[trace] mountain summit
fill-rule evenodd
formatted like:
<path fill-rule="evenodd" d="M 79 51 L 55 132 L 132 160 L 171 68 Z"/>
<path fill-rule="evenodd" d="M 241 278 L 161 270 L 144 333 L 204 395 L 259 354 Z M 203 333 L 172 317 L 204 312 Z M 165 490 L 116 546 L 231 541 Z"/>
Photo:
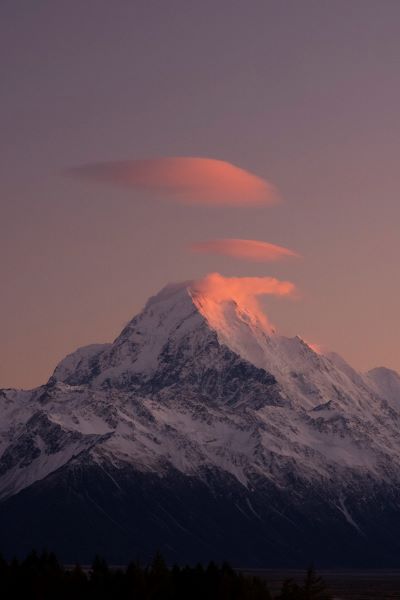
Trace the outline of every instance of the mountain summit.
<path fill-rule="evenodd" d="M 200 281 L 169 285 L 149 300 L 141 313 L 130 321 L 113 343 L 82 347 L 60 362 L 47 384 L 31 391 L 0 390 L 0 526 L 3 552 L 21 554 L 33 546 L 54 549 L 66 560 L 90 560 L 96 551 L 117 563 L 160 550 L 172 561 L 227 559 L 239 565 L 286 565 L 315 560 L 321 564 L 399 566 L 400 512 L 400 376 L 383 368 L 361 375 L 336 354 L 320 355 L 299 337 L 289 338 L 278 335 L 261 311 L 256 298 L 263 293 L 290 295 L 294 286 L 271 278 L 223 278 L 215 273 Z"/>

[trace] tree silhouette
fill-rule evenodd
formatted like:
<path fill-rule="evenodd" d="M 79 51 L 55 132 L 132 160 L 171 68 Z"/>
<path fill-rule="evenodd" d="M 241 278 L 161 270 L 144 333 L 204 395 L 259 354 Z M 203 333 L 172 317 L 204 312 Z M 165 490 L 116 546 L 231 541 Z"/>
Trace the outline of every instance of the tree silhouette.
<path fill-rule="evenodd" d="M 283 583 L 281 591 L 276 600 L 299 600 L 303 598 L 303 591 L 301 587 L 292 579 L 286 579 Z"/>
<path fill-rule="evenodd" d="M 317 575 L 315 570 L 313 566 L 310 566 L 307 570 L 303 586 L 303 596 L 304 600 L 331 600 L 331 595 L 327 592 L 327 587 L 325 583 L 320 576 Z"/>
<path fill-rule="evenodd" d="M 252 577 L 236 571 L 227 563 L 220 565 L 211 562 L 205 567 L 200 564 L 182 567 L 177 565 L 170 568 L 160 553 L 156 554 L 148 566 L 143 566 L 136 562 L 132 562 L 124 569 L 111 569 L 103 558 L 96 556 L 88 574 L 78 564 L 71 568 L 61 566 L 54 554 L 46 551 L 39 555 L 36 551 L 31 551 L 21 563 L 16 559 L 8 561 L 0 556 L 0 598 L 28 598 L 34 600 L 95 600 L 189 600 L 272 600 L 265 581 L 259 577 Z M 327 600 L 331 598 L 322 579 L 317 575 L 313 567 L 309 567 L 302 586 L 291 580 L 285 580 L 277 600 Z"/>

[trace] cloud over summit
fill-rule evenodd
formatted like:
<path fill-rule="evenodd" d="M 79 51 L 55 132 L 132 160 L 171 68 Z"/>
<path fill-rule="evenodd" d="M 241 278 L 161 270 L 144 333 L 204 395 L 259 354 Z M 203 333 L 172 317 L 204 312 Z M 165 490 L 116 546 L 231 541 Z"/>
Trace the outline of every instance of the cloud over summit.
<path fill-rule="evenodd" d="M 268 295 L 280 297 L 290 297 L 295 295 L 296 291 L 295 285 L 289 281 L 282 281 L 272 277 L 226 277 L 218 273 L 210 273 L 203 278 L 193 282 L 191 286 L 194 296 L 202 296 L 202 304 L 207 304 L 207 316 L 211 315 L 215 319 L 219 320 L 222 305 L 227 302 L 234 302 L 240 307 L 244 307 L 270 331 L 272 331 L 272 327 L 262 309 L 257 297 Z"/>

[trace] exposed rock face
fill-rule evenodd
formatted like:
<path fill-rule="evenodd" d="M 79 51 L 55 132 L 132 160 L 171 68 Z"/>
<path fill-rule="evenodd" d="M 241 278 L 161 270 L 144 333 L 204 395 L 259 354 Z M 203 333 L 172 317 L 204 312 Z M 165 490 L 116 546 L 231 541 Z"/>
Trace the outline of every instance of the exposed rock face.
<path fill-rule="evenodd" d="M 390 370 L 376 369 L 366 375 L 359 374 L 337 355 L 319 356 L 301 338 L 285 338 L 272 333 L 249 307 L 225 298 L 217 307 L 187 284 L 169 286 L 150 299 L 142 313 L 133 319 L 112 344 L 93 345 L 78 350 L 61 361 L 47 384 L 32 391 L 0 390 L 0 513 L 1 549 L 8 554 L 25 552 L 33 546 L 56 549 L 65 560 L 90 560 L 97 551 L 117 563 L 162 550 L 170 560 L 228 559 L 241 566 L 303 564 L 312 561 L 322 564 L 400 566 L 400 377 Z"/>

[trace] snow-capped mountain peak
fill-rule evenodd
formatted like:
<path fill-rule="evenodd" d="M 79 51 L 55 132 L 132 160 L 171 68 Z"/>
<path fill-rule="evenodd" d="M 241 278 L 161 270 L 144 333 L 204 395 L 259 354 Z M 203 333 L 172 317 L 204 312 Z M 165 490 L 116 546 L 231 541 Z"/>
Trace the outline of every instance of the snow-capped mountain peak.
<path fill-rule="evenodd" d="M 148 300 L 142 312 L 131 320 L 112 344 L 87 346 L 70 355 L 57 366 L 54 375 L 56 379 L 72 383 L 87 379 L 93 373 L 92 384 L 101 385 L 106 380 L 122 378 L 139 374 L 148 377 L 159 368 L 161 358 L 166 346 L 179 346 L 186 340 L 191 339 L 191 346 L 186 352 L 195 352 L 193 345 L 205 344 L 208 339 L 217 337 L 219 342 L 258 368 L 265 368 L 264 346 L 267 339 L 274 332 L 259 307 L 253 295 L 240 294 L 238 290 L 223 289 L 228 279 L 216 280 L 213 275 L 211 279 L 169 284 Z M 80 379 L 76 377 L 78 371 L 81 375 Z"/>
<path fill-rule="evenodd" d="M 177 479 L 203 485 L 214 498 L 221 483 L 228 495 L 233 488 L 246 496 L 245 520 L 264 513 L 274 493 L 280 500 L 274 509 L 277 516 L 283 501 L 297 513 L 309 502 L 323 502 L 325 512 L 356 532 L 363 529 L 350 509 L 360 494 L 363 498 L 396 489 L 400 483 L 400 375 L 380 368 L 363 376 L 337 355 L 316 353 L 301 337 L 284 337 L 275 332 L 257 304 L 257 296 L 264 293 L 291 294 L 290 286 L 269 278 L 251 278 L 245 282 L 214 275 L 203 280 L 168 285 L 148 301 L 141 313 L 132 319 L 112 343 L 91 345 L 77 350 L 59 363 L 48 383 L 32 391 L 0 390 L 0 498 L 14 498 L 21 492 L 70 470 L 100 469 L 118 490 L 135 476 L 147 481 L 163 480 L 173 488 Z M 254 494 L 258 499 L 258 509 L 252 505 Z M 152 499 L 148 510 L 155 510 Z M 267 505 L 264 495 L 268 488 Z"/>

